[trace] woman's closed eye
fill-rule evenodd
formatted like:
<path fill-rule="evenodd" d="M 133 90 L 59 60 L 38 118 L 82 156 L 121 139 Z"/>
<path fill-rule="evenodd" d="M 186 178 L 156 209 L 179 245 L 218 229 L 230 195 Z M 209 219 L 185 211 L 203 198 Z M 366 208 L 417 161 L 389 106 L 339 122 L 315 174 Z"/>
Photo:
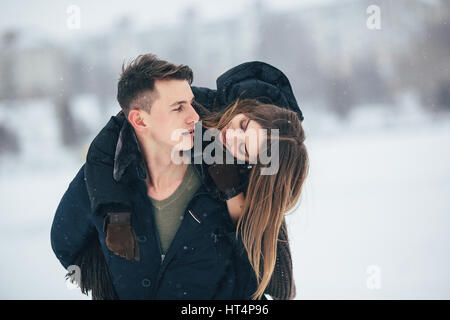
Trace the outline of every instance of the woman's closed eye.
<path fill-rule="evenodd" d="M 245 142 L 239 145 L 239 149 L 240 153 L 248 157 L 249 157 L 249 155 L 246 144 Z M 248 123 L 251 121 L 246 119 L 242 119 L 240 122 L 240 128 L 245 132 L 248 126 Z M 247 121 L 247 122 L 244 129 L 244 123 Z"/>
<path fill-rule="evenodd" d="M 240 121 L 240 128 L 245 132 L 248 126 L 248 124 L 250 121 L 251 120 L 243 119 Z M 244 123 L 246 122 L 247 120 L 247 122 L 245 126 L 245 129 L 244 127 Z"/>

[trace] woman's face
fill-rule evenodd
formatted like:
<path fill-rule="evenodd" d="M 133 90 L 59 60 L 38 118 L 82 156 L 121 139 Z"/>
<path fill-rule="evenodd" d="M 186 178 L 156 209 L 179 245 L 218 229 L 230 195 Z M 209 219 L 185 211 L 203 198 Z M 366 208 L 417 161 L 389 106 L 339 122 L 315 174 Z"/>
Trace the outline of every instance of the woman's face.
<path fill-rule="evenodd" d="M 236 114 L 221 132 L 219 139 L 235 158 L 249 162 L 255 163 L 261 145 L 267 137 L 266 131 L 255 121 L 249 119 L 245 114 Z"/>

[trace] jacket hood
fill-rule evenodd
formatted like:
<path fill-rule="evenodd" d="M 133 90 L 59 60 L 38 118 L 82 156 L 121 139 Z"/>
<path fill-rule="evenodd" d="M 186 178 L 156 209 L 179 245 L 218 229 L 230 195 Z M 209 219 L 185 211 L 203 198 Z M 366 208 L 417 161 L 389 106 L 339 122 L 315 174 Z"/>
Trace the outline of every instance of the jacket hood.
<path fill-rule="evenodd" d="M 198 102 L 204 105 L 209 109 L 213 111 L 218 111 L 231 104 L 238 98 L 249 98 L 256 99 L 264 103 L 270 103 L 293 111 L 297 113 L 301 122 L 304 119 L 303 114 L 298 104 L 294 95 L 289 81 L 285 74 L 278 69 L 271 65 L 260 61 L 253 61 L 244 63 L 232 68 L 220 76 L 216 82 L 217 90 L 213 90 L 205 88 L 193 87 L 194 93 Z"/>
<path fill-rule="evenodd" d="M 294 95 L 288 78 L 278 69 L 266 63 L 257 61 L 240 64 L 226 72 L 217 79 L 217 84 L 218 92 L 216 98 L 216 103 L 228 105 L 238 98 L 252 98 L 267 103 L 271 103 L 284 108 L 294 111 L 298 114 L 301 121 L 303 121 L 303 115 L 298 105 Z"/>

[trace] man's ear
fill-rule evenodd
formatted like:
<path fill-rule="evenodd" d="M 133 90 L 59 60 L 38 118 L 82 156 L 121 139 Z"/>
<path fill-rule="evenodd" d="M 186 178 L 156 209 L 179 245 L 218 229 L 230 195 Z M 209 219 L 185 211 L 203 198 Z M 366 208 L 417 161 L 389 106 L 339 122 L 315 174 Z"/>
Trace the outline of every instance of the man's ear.
<path fill-rule="evenodd" d="M 148 119 L 146 119 L 145 115 L 145 111 L 138 109 L 134 109 L 129 112 L 128 116 L 128 120 L 133 127 L 135 131 L 141 131 L 146 129 L 149 127 L 148 123 Z"/>

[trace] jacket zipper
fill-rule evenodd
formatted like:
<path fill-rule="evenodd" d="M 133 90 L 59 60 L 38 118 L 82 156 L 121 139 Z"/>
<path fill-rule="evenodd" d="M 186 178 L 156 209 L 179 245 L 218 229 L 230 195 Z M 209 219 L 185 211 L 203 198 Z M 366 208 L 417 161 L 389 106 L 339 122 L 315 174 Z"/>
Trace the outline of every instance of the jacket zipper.
<path fill-rule="evenodd" d="M 153 234 L 155 239 L 157 243 L 158 248 L 160 257 L 160 263 L 157 276 L 154 284 L 152 290 L 151 299 L 155 299 L 157 290 L 159 283 L 167 265 L 170 260 L 166 260 L 165 257 L 174 250 L 173 247 L 174 240 L 171 244 L 165 255 L 162 252 L 158 229 L 157 231 L 156 224 L 153 210 L 151 216 L 153 223 Z M 194 214 L 192 210 L 189 209 L 184 212 L 184 216 L 183 221 L 179 228 L 180 229 L 182 228 L 183 224 L 188 212 L 197 222 L 202 223 L 197 219 L 199 218 L 195 219 L 196 215 Z M 186 207 L 189 208 L 193 200 L 197 197 L 203 194 L 208 194 L 208 192 L 204 191 L 206 192 L 201 192 L 193 196 Z M 153 205 L 150 200 L 146 192 L 144 192 L 143 196 L 147 202 L 153 209 Z M 145 183 L 143 183 L 143 191 L 147 190 Z M 177 231 L 173 240 L 177 237 L 178 231 Z"/>
<path fill-rule="evenodd" d="M 159 286 L 159 283 L 168 263 L 171 259 L 165 261 L 165 257 L 174 250 L 174 242 L 175 238 L 177 238 L 178 231 L 177 231 L 173 240 L 166 253 L 166 255 L 161 255 L 162 259 L 161 262 L 156 279 L 155 284 L 153 288 L 152 297 L 154 299 L 156 295 L 156 291 Z M 183 221 L 179 228 L 179 231 L 183 226 L 183 224 L 186 218 L 188 213 L 199 223 L 201 223 L 198 219 L 193 217 L 197 217 L 196 216 L 191 209 L 189 209 L 184 212 L 184 216 Z M 200 193 L 193 197 L 189 202 L 187 206 L 187 208 L 189 208 L 192 201 L 198 196 L 202 194 L 207 194 L 207 192 L 203 192 L 205 193 Z M 172 253 L 172 259 L 174 255 Z M 180 237 L 179 234 L 178 237 Z"/>

